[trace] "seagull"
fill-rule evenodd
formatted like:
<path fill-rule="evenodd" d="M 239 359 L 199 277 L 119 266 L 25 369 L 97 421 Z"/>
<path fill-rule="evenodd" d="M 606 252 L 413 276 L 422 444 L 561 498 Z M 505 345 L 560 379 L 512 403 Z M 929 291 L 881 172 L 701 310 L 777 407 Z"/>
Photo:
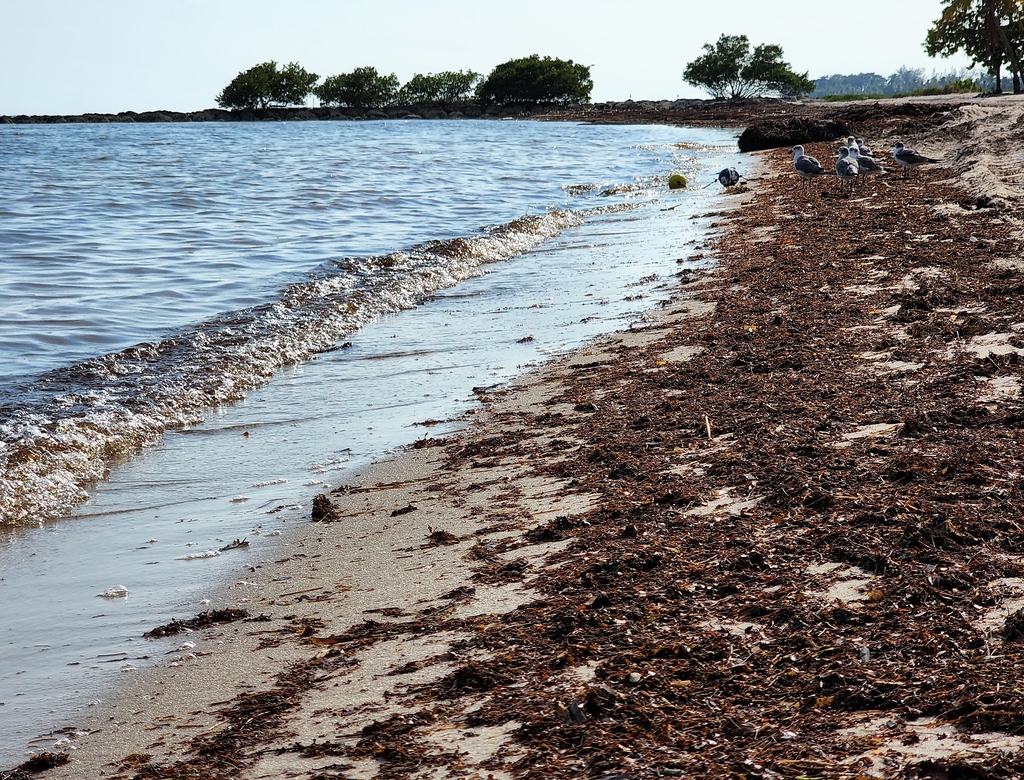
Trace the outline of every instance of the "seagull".
<path fill-rule="evenodd" d="M 848 147 L 848 156 L 858 164 L 859 173 L 878 172 L 884 173 L 885 169 L 870 155 L 862 153 L 858 148 L 856 144 Z"/>
<path fill-rule="evenodd" d="M 895 142 L 893 149 L 893 156 L 896 162 L 904 168 L 904 179 L 908 176 L 911 168 L 927 164 L 939 163 L 940 160 L 932 158 L 919 154 L 915 150 L 906 148 L 902 142 Z"/>
<path fill-rule="evenodd" d="M 836 172 L 839 177 L 841 182 L 850 182 L 850 190 L 852 191 L 854 181 L 859 174 L 859 166 L 857 160 L 850 155 L 850 150 L 846 147 L 840 148 L 840 155 L 836 162 Z"/>
<path fill-rule="evenodd" d="M 736 169 L 730 167 L 719 172 L 718 176 L 718 180 L 724 188 L 734 186 L 740 182 L 741 177 Z"/>
<path fill-rule="evenodd" d="M 872 151 L 870 148 L 864 145 L 863 139 L 857 138 L 855 142 L 859 152 L 863 156 L 873 157 Z"/>
<path fill-rule="evenodd" d="M 802 145 L 796 145 L 791 150 L 794 156 L 793 161 L 794 169 L 799 176 L 808 181 L 815 177 L 826 173 L 816 158 L 804 155 L 804 150 Z"/>

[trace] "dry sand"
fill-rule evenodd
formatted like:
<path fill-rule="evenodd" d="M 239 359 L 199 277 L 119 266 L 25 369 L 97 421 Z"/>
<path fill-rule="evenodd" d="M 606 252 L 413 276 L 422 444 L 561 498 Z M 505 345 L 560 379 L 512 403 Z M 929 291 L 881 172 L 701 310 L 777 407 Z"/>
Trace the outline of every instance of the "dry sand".
<path fill-rule="evenodd" d="M 613 396 L 623 362 L 633 361 L 630 380 L 657 385 L 704 351 L 694 324 L 715 318 L 709 292 L 743 298 L 751 291 L 730 277 L 727 253 L 719 253 L 727 263 L 718 276 L 690 276 L 647 321 L 533 373 L 505 389 L 486 394 L 465 430 L 443 446 L 427 446 L 368 469 L 344 493 L 332 495 L 339 518 L 290 535 L 278 561 L 241 574 L 229 593 L 262 622 L 237 622 L 180 636 L 183 649 L 155 668 L 134 672 L 118 695 L 76 726 L 70 763 L 47 772 L 51 778 L 146 777 L 328 778 L 390 776 L 502 778 L 550 774 L 514 736 L 521 723 L 472 716 L 518 683 L 465 686 L 453 693 L 453 703 L 438 706 L 436 682 L 443 679 L 458 687 L 460 671 L 485 669 L 490 654 L 459 640 L 504 630 L 503 615 L 554 598 L 536 588 L 545 575 L 571 563 L 573 535 L 523 536 L 528 530 L 585 522 L 605 501 L 601 493 L 582 490 L 571 468 L 558 477 L 539 467 L 538 453 L 546 453 L 547 465 L 561 462 L 564 453 L 592 446 L 578 420 L 600 418 L 604 396 Z M 800 736 L 783 728 L 777 740 L 791 740 L 799 761 L 762 765 L 750 758 L 749 777 L 899 776 L 916 765 L 924 776 L 941 777 L 958 760 L 1018 754 L 1024 741 L 1010 730 L 960 732 L 951 721 L 932 716 L 901 721 L 865 710 L 834 727 L 835 744 L 848 744 L 842 760 L 823 753 L 818 765 L 799 750 Z M 925 127 L 879 127 L 869 139 L 879 147 L 898 136 L 947 162 L 950 180 L 979 202 L 999 206 L 998 216 L 1020 235 L 1024 191 L 1024 102 L 970 103 Z M 801 599 L 858 609 L 882 599 L 882 579 L 849 561 L 807 560 Z M 551 728 L 587 729 L 572 695 L 600 697 L 611 682 L 593 683 L 596 662 L 570 663 L 549 678 Z M 704 493 L 680 516 L 724 522 L 758 512 L 764 485 L 740 493 L 723 472 L 719 489 Z M 706 439 L 700 449 L 677 453 L 669 470 L 674 478 L 709 479 L 708 462 L 740 445 L 705 415 Z M 630 755 L 628 743 L 617 766 L 595 762 L 586 776 L 694 776 L 671 762 L 656 766 Z M 703 629 L 743 640 L 768 629 L 755 610 L 733 619 L 709 611 Z M 836 452 L 896 436 L 899 421 L 850 427 L 833 442 Z M 1021 579 L 1005 578 L 1005 600 L 995 600 L 977 619 L 998 625 L 1019 601 Z M 751 182 L 753 192 L 791 187 L 787 168 L 769 153 L 761 156 L 766 178 Z M 881 348 L 875 355 L 864 349 L 863 364 L 881 376 L 920 368 Z M 860 293 L 866 297 L 903 285 L 912 289 L 928 271 L 920 268 L 913 277 L 864 276 Z M 979 402 L 998 405 L 1020 401 L 1019 379 L 995 377 Z M 977 350 L 1018 353 L 1022 322 L 1007 322 L 1003 339 L 974 338 Z M 780 218 L 746 237 L 774 247 L 795 224 Z M 970 211 L 950 208 L 950 231 L 973 230 Z M 592 389 L 581 406 L 563 395 L 583 377 Z M 749 209 L 751 195 L 723 196 L 723 208 Z M 1002 254 L 994 260 L 1020 277 L 1020 258 Z M 736 766 L 724 772 L 709 758 L 706 776 L 738 776 Z M 815 219 L 816 206 L 809 202 L 795 219 Z M 790 305 L 781 292 L 774 305 L 783 313 Z M 730 739 L 755 738 L 742 726 Z M 432 756 L 418 766 L 412 749 Z M 626 681 L 639 686 L 643 674 L 635 671 Z M 375 743 L 374 724 L 388 724 Z M 420 690 L 433 690 L 434 698 L 416 698 Z"/>

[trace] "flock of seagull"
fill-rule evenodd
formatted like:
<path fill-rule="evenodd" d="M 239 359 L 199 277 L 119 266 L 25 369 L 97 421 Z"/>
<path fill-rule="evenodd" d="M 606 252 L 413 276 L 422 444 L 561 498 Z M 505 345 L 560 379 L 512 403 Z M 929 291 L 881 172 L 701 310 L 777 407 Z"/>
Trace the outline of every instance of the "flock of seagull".
<path fill-rule="evenodd" d="M 872 155 L 872 150 L 864 145 L 863 140 L 850 136 L 839 150 L 834 170 L 844 188 L 849 185 L 850 191 L 859 175 L 886 171 Z M 903 142 L 895 142 L 892 154 L 894 160 L 903 170 L 904 179 L 909 176 L 910 170 L 921 165 L 939 163 L 939 160 L 926 156 L 904 146 Z M 816 158 L 804 154 L 803 145 L 797 145 L 792 148 L 794 169 L 798 175 L 806 181 L 828 173 Z"/>

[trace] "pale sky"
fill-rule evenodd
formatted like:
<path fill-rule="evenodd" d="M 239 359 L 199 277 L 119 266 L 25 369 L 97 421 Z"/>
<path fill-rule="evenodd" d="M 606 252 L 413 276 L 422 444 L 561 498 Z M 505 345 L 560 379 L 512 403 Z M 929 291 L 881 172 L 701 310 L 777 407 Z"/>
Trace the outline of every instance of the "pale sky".
<path fill-rule="evenodd" d="M 927 31 L 942 9 L 939 0 L 858 0 L 857 4 L 785 0 L 292 0 L 0 0 L 0 115 L 167 110 L 190 111 L 215 106 L 215 95 L 239 72 L 261 61 L 296 62 L 323 77 L 370 65 L 405 82 L 417 73 L 472 69 L 485 74 L 502 61 L 537 53 L 591 65 L 594 101 L 706 96 L 680 79 L 684 67 L 722 34 L 747 34 L 752 44 L 777 43 L 794 69 L 812 76 L 871 71 L 887 76 L 902 65 L 943 71 L 968 65 L 966 59 L 930 60 L 921 47 Z M 856 21 L 841 17 L 841 9 L 856 7 Z"/>

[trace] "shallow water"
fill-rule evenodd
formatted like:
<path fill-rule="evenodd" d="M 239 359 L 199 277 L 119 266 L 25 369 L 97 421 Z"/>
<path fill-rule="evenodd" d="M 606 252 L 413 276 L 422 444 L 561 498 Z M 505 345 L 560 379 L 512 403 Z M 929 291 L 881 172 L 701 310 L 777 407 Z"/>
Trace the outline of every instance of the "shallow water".
<path fill-rule="evenodd" d="M 445 138 L 456 131 L 471 163 L 420 197 L 431 204 L 414 219 L 404 212 L 393 226 L 390 207 L 344 221 L 346 238 L 301 235 L 274 246 L 280 213 L 250 231 L 267 235 L 263 251 L 288 257 L 254 262 L 252 276 L 219 288 L 217 271 L 191 269 L 176 283 L 195 310 L 174 310 L 103 327 L 114 349 L 164 335 L 205 334 L 184 362 L 208 355 L 219 361 L 216 375 L 241 362 L 254 380 L 238 380 L 235 403 L 200 405 L 179 427 L 161 424 L 143 454 L 108 462 L 109 479 L 83 488 L 89 497 L 68 518 L 36 528 L 11 528 L 0 551 L 0 593 L 5 606 L 0 663 L 1 736 L 0 765 L 21 759 L 30 738 L 72 722 L 75 710 L 102 695 L 124 668 L 166 660 L 167 643 L 141 641 L 141 633 L 161 623 L 245 598 L 245 584 L 225 590 L 221 584 L 275 551 L 283 540 L 275 534 L 307 521 L 311 496 L 347 480 L 355 469 L 424 434 L 438 435 L 458 424 L 415 425 L 426 420 L 451 420 L 473 404 L 473 386 L 497 384 L 598 334 L 620 328 L 668 294 L 673 274 L 702 236 L 703 222 L 690 218 L 713 207 L 721 189 L 668 192 L 664 180 L 675 169 L 702 183 L 724 164 L 736 164 L 732 133 L 652 127 L 602 128 L 571 125 L 481 122 L 342 124 L 379 157 L 394 124 L 424 136 L 402 144 L 436 147 L 429 155 L 454 157 Z M 71 383 L 67 365 L 91 356 L 79 338 L 65 367 L 52 350 L 7 387 L 12 399 L 44 397 L 35 380 L 56 375 Z M 281 351 L 286 328 L 314 335 L 319 348 L 293 354 L 266 374 L 252 369 L 269 343 Z M 339 323 L 329 309 L 339 303 L 347 312 L 354 300 L 330 297 L 359 273 L 363 282 L 389 282 L 360 288 L 361 317 Z M 238 269 L 248 265 L 243 233 L 211 259 Z M 244 137 L 308 132 L 310 126 L 250 126 L 237 130 Z M 163 223 L 154 215 L 110 242 L 113 248 L 132 241 L 133 231 L 156 232 Z M 433 281 L 390 300 L 403 275 L 418 273 Z M 184 557 L 217 550 L 235 538 L 248 538 L 252 547 L 188 561 Z M 227 320 L 231 348 L 218 352 L 207 345 Z M 180 254 L 179 236 L 152 245 L 166 259 Z M 520 182 L 495 186 L 495 170 L 515 180 L 511 159 L 518 159 Z M 546 227 L 480 228 L 513 224 L 528 213 Z M 121 585 L 129 597 L 107 600 L 96 595 Z M 290 160 L 302 171 L 317 170 L 294 149 Z M 469 263 L 467 271 L 437 273 L 436 265 Z M 483 252 L 449 241 L 461 235 L 487 248 Z M 236 321 L 258 323 L 264 310 L 273 312 L 268 324 L 243 328 Z M 430 238 L 446 241 L 439 252 L 422 251 Z M 180 380 L 185 368 L 171 360 L 171 380 Z M 109 377 L 92 366 L 88 381 L 105 382 Z M 159 360 L 135 374 L 159 374 Z M 36 750 L 52 746 L 57 736 L 32 744 Z M 278 211 L 299 209 L 281 197 Z M 333 287 L 308 307 L 310 294 Z M 323 122 L 315 134 L 339 133 Z M 516 234 L 497 249 L 503 231 Z M 120 370 L 131 361 L 106 359 Z M 389 304 L 366 303 L 375 293 Z M 320 216 L 293 215 L 297 223 Z M 289 295 L 307 298 L 288 306 Z M 231 134 L 230 125 L 209 131 Z"/>

